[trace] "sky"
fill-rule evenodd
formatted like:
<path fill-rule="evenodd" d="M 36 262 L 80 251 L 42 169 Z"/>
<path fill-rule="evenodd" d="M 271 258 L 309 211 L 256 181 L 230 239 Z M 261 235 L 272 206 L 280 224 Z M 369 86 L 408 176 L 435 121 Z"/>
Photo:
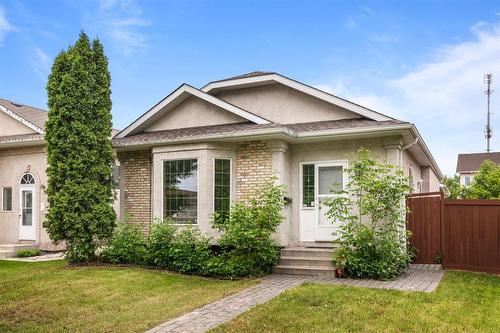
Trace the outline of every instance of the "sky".
<path fill-rule="evenodd" d="M 43 0 L 0 0 L 0 97 L 46 109 L 47 98 L 45 87 L 52 63 L 59 52 L 75 42 L 82 29 L 92 38 L 99 38 L 104 45 L 112 78 L 113 123 L 115 128 L 123 128 L 184 82 L 200 87 L 208 82 L 256 70 L 277 72 L 396 118 L 414 123 L 421 133 L 443 172 L 449 175 L 454 174 L 458 152 L 484 152 L 486 145 L 483 132 L 486 119 L 486 97 L 483 77 L 485 73 L 493 73 L 493 93 L 491 97 L 493 137 L 491 150 L 500 151 L 500 88 L 500 56 L 500 2 L 496 1 L 279 1 L 227 1 Z"/>

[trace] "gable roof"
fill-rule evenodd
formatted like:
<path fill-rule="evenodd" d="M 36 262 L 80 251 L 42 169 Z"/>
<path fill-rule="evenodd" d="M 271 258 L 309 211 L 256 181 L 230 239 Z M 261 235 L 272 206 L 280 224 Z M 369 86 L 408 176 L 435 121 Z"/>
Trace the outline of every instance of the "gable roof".
<path fill-rule="evenodd" d="M 308 85 L 273 72 L 261 72 L 257 71 L 230 78 L 217 81 L 213 81 L 204 86 L 201 90 L 207 93 L 212 94 L 222 90 L 243 88 L 247 87 L 279 83 L 296 90 L 312 96 L 350 111 L 369 119 L 380 121 L 394 120 L 394 118 L 384 115 L 375 111 L 352 102 Z"/>
<path fill-rule="evenodd" d="M 490 160 L 496 164 L 500 164 L 500 152 L 492 152 L 488 153 L 478 153 L 460 154 L 458 155 L 456 173 L 470 172 L 474 172 L 478 171 L 482 163 L 486 160 Z"/>
<path fill-rule="evenodd" d="M 179 87 L 132 123 L 115 136 L 118 138 L 122 138 L 128 135 L 136 134 L 169 111 L 189 97 L 194 96 L 234 114 L 256 124 L 268 124 L 270 121 L 238 107 L 234 105 L 219 99 L 189 85 L 184 83 Z"/>
<path fill-rule="evenodd" d="M 8 115 L 22 123 L 26 126 L 34 130 L 40 134 L 44 134 L 44 129 L 45 123 L 48 118 L 48 112 L 44 110 L 29 106 L 17 103 L 4 99 L 0 99 L 0 111 L 2 111 Z"/>

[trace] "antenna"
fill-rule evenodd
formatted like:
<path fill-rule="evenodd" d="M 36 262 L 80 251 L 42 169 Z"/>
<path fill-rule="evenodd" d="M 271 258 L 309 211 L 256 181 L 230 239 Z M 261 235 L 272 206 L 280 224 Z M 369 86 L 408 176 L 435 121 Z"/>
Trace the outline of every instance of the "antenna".
<path fill-rule="evenodd" d="M 486 150 L 489 154 L 490 150 L 490 140 L 492 136 L 492 130 L 490 124 L 491 113 L 490 112 L 490 95 L 494 92 L 491 89 L 492 77 L 492 73 L 488 73 L 484 75 L 484 83 L 485 83 L 487 87 L 485 91 L 485 93 L 487 96 L 487 121 L 486 126 L 484 131 L 487 144 L 487 148 Z"/>

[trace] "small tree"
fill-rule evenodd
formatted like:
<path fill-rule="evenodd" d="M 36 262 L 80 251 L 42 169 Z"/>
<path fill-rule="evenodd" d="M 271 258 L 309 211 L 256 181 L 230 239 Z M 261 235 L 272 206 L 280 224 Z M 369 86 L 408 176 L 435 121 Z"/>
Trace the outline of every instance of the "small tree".
<path fill-rule="evenodd" d="M 54 61 L 47 85 L 49 116 L 46 126 L 45 138 L 48 152 L 48 181 L 47 192 L 49 204 L 49 211 L 44 224 L 52 240 L 57 243 L 62 241 L 66 242 L 67 248 L 66 257 L 70 262 L 87 261 L 94 257 L 96 247 L 100 242 L 109 238 L 112 234 L 116 218 L 112 206 L 112 164 L 114 160 L 110 139 L 111 133 L 111 123 L 110 74 L 108 70 L 108 62 L 99 39 L 91 43 L 86 34 L 82 32 L 77 42 L 66 51 L 62 51 Z"/>
<path fill-rule="evenodd" d="M 489 160 L 485 160 L 481 165 L 479 170 L 474 176 L 473 181 L 470 187 L 465 190 L 465 195 L 467 199 L 500 199 L 500 167 L 493 162 Z"/>
<path fill-rule="evenodd" d="M 443 184 L 446 186 L 450 193 L 448 198 L 451 199 L 458 199 L 462 197 L 463 197 L 463 189 L 461 185 L 460 186 L 459 176 L 456 175 L 452 177 L 445 176 L 443 180 Z"/>
<path fill-rule="evenodd" d="M 349 276 L 382 279 L 392 278 L 401 274 L 410 261 L 411 257 L 405 246 L 408 240 L 405 230 L 405 212 L 404 199 L 409 190 L 408 180 L 400 169 L 390 165 L 378 163 L 367 149 L 362 148 L 358 150 L 359 158 L 348 171 L 349 181 L 345 190 L 335 191 L 339 196 L 324 202 L 327 207 L 327 217 L 333 221 L 340 221 L 341 225 L 338 237 L 334 242 L 340 246 L 339 250 L 334 253 L 334 264 L 346 272 Z"/>

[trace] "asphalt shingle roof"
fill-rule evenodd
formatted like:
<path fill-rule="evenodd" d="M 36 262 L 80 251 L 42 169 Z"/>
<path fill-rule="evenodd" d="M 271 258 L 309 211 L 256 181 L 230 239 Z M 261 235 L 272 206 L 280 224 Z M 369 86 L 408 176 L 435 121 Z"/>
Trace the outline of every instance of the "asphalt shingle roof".
<path fill-rule="evenodd" d="M 456 172 L 458 173 L 467 172 L 474 172 L 479 170 L 481 164 L 486 160 L 490 160 L 496 164 L 500 164 L 500 152 L 491 152 L 489 153 L 481 153 L 459 154 L 458 156 Z"/>
<path fill-rule="evenodd" d="M 47 111 L 30 106 L 17 103 L 4 99 L 0 99 L 0 105 L 1 105 L 13 112 L 19 116 L 32 123 L 40 128 L 44 129 L 45 123 L 48 117 L 48 113 Z"/>

